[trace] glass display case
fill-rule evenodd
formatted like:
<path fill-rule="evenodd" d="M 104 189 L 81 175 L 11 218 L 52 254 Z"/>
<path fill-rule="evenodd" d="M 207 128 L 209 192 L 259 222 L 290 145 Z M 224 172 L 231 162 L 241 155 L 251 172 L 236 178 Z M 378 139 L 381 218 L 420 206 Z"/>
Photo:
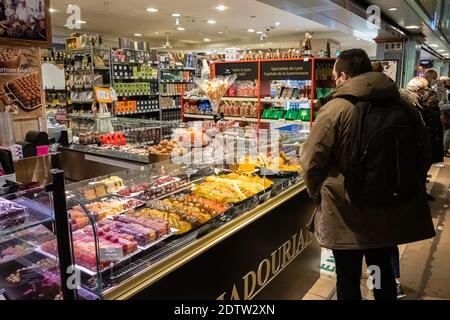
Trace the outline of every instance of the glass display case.
<path fill-rule="evenodd" d="M 71 225 L 74 262 L 81 275 L 81 287 L 104 299 L 116 298 L 117 293 L 129 287 L 129 279 L 144 282 L 169 261 L 185 251 L 198 245 L 200 241 L 210 242 L 207 238 L 213 236 L 218 237 L 233 222 L 240 229 L 238 218 L 260 214 L 259 207 L 272 201 L 281 201 L 277 198 L 302 186 L 301 171 L 298 160 L 302 142 L 299 133 L 281 132 L 269 134 L 268 143 L 262 145 L 263 152 L 257 152 L 254 159 L 252 149 L 256 144 L 251 132 L 240 132 L 235 129 L 224 132 L 224 137 L 229 143 L 221 163 L 216 149 L 215 157 L 195 158 L 193 149 L 189 154 L 190 158 L 161 162 L 146 166 L 140 170 L 132 170 L 71 184 L 67 188 L 67 207 Z M 52 256 L 56 251 L 56 240 L 51 240 L 41 245 L 41 250 Z M 208 147 L 212 149 L 219 138 L 218 133 Z M 235 154 L 232 158 L 226 156 L 231 153 Z M 272 135 L 277 137 L 275 142 Z"/>
<path fill-rule="evenodd" d="M 153 283 L 168 276 L 188 261 L 219 244 L 252 223 L 261 219 L 275 208 L 304 190 L 300 166 L 298 161 L 304 136 L 298 132 L 278 130 L 268 131 L 245 130 L 241 128 L 229 128 L 225 131 L 210 128 L 196 132 L 205 136 L 208 129 L 210 139 L 207 145 L 183 145 L 189 152 L 182 157 L 145 166 L 137 170 L 129 170 L 51 189 L 10 195 L 0 201 L 0 274 L 0 290 L 5 289 L 9 299 L 62 299 L 59 279 L 65 276 L 73 279 L 75 299 L 123 299 L 152 290 Z M 68 259 L 65 263 L 75 267 L 69 275 L 58 272 L 62 254 Z M 192 128 L 182 128 L 181 136 L 191 132 Z M 64 238 L 64 222 L 69 236 Z M 196 152 L 203 152 L 202 158 L 196 157 Z"/>
<path fill-rule="evenodd" d="M 19 300 L 27 299 L 40 300 L 57 300 L 62 299 L 60 287 L 59 264 L 55 259 L 51 259 L 40 253 L 39 248 L 42 243 L 56 239 L 54 233 L 52 199 L 50 194 L 40 189 L 36 189 L 25 192 L 16 193 L 0 198 L 0 290 L 4 299 Z"/>

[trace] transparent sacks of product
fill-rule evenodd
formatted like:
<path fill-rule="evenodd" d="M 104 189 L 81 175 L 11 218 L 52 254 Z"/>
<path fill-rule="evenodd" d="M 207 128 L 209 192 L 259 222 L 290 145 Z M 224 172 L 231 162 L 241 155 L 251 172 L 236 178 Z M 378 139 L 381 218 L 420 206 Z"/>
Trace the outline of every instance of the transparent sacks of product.
<path fill-rule="evenodd" d="M 221 100 L 226 93 L 230 87 L 236 81 L 237 76 L 236 74 L 224 77 L 223 76 L 219 76 L 213 79 L 209 79 L 205 80 L 197 79 L 195 82 L 205 94 L 208 98 L 211 104 L 212 109 L 214 114 L 218 114 Z"/>

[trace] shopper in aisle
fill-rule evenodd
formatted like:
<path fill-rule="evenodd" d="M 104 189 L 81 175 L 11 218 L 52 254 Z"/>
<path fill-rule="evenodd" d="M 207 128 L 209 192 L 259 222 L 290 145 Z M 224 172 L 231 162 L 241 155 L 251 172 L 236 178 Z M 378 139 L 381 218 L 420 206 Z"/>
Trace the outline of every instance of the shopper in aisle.
<path fill-rule="evenodd" d="M 391 249 L 391 253 L 390 255 L 392 270 L 395 278 L 397 290 L 397 299 L 402 299 L 406 297 L 406 295 L 401 285 L 400 278 L 400 259 L 398 246 L 393 246 Z M 383 73 L 384 72 L 384 68 L 381 62 L 377 61 L 372 64 L 373 70 L 375 72 L 379 72 Z"/>
<path fill-rule="evenodd" d="M 419 103 L 423 108 L 418 109 L 421 113 L 427 128 L 432 150 L 432 160 L 433 166 L 441 168 L 444 167 L 443 160 L 444 162 L 444 133 L 439 106 L 439 98 L 435 88 L 436 86 L 438 75 L 434 69 L 427 69 L 424 74 L 424 79 L 429 82 L 425 92 L 421 95 Z"/>
<path fill-rule="evenodd" d="M 301 159 L 306 186 L 311 197 L 318 206 L 310 226 L 322 246 L 333 250 L 336 264 L 338 299 L 361 299 L 360 283 L 363 255 L 368 266 L 378 266 L 380 271 L 381 287 L 374 288 L 375 299 L 396 299 L 397 294 L 395 281 L 390 259 L 392 247 L 401 244 L 430 238 L 435 235 L 430 212 L 425 196 L 425 180 L 430 164 L 430 151 L 425 129 L 418 114 L 412 111 L 401 98 L 395 83 L 382 73 L 372 71 L 372 65 L 366 53 L 359 48 L 342 52 L 335 64 L 333 72 L 337 86 L 332 95 L 333 99 L 321 108 L 310 134 L 303 148 Z M 391 112 L 384 112 L 384 116 L 390 120 L 392 114 L 402 113 L 401 121 L 405 121 L 417 139 L 407 139 L 403 136 L 404 145 L 398 145 L 398 148 L 412 147 L 416 151 L 402 155 L 402 165 L 411 166 L 406 175 L 403 167 L 397 170 L 403 179 L 410 180 L 409 184 L 402 184 L 401 195 L 405 191 L 405 197 L 395 201 L 398 194 L 392 192 L 389 197 L 376 199 L 366 185 L 358 191 L 377 203 L 362 202 L 353 196 L 355 191 L 353 183 L 349 184 L 349 177 L 354 178 L 353 169 L 355 163 L 349 161 L 353 158 L 352 152 L 356 145 L 353 141 L 357 136 L 353 130 L 363 126 L 364 121 L 355 122 L 352 120 L 372 115 L 358 112 L 372 103 L 377 106 L 389 107 Z M 384 187 L 390 189 L 393 185 L 386 185 L 386 179 L 396 178 L 393 174 L 388 177 L 382 173 L 396 168 L 394 163 L 390 168 L 383 165 L 370 168 L 382 174 L 373 176 L 380 181 L 369 186 L 379 193 Z M 378 146 L 385 156 L 384 145 L 393 146 L 393 140 L 386 143 L 378 142 Z M 370 172 L 366 169 L 360 172 L 362 177 L 366 177 Z M 378 153 L 371 153 L 368 157 L 373 161 Z M 360 104 L 368 100 L 370 104 Z"/>

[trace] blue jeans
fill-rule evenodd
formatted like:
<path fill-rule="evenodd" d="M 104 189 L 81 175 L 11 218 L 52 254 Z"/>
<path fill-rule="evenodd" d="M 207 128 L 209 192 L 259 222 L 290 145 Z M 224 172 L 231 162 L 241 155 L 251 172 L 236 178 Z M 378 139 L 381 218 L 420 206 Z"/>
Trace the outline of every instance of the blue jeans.
<path fill-rule="evenodd" d="M 392 270 L 394 275 L 396 279 L 399 279 L 400 277 L 400 270 L 399 251 L 398 246 L 394 246 L 396 247 L 392 247 L 391 252 L 391 260 Z"/>

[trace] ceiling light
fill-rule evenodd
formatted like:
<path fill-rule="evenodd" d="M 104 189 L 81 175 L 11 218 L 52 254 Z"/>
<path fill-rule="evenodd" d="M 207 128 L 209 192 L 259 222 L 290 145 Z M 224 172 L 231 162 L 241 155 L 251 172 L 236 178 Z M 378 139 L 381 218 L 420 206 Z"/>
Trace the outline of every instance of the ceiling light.
<path fill-rule="evenodd" d="M 397 7 L 393 7 L 388 9 L 390 11 L 396 11 L 399 9 Z"/>
<path fill-rule="evenodd" d="M 185 31 L 185 28 L 183 27 L 178 27 L 177 30 L 180 31 Z"/>
<path fill-rule="evenodd" d="M 88 22 L 81 20 L 77 20 L 76 23 L 81 24 L 85 24 Z"/>
<path fill-rule="evenodd" d="M 247 29 L 249 30 L 247 31 L 252 33 L 256 31 L 253 29 Z"/>
<path fill-rule="evenodd" d="M 360 38 L 356 38 L 357 42 L 358 41 L 362 40 Z"/>
<path fill-rule="evenodd" d="M 216 21 L 214 20 L 208 20 L 207 23 L 212 24 L 216 24 Z"/>
<path fill-rule="evenodd" d="M 441 55 L 445 56 L 449 56 L 450 54 L 448 53 L 445 53 Z"/>
<path fill-rule="evenodd" d="M 177 13 L 172 13 L 172 15 L 170 16 L 175 17 L 181 17 L 181 14 Z"/>
<path fill-rule="evenodd" d="M 280 22 L 275 22 L 275 25 L 278 26 L 280 25 Z"/>
<path fill-rule="evenodd" d="M 216 10 L 220 11 L 224 11 L 228 8 L 226 6 L 222 5 L 217 5 L 219 6 L 215 7 Z"/>
<path fill-rule="evenodd" d="M 263 32 L 261 31 L 257 31 L 256 34 L 263 34 Z"/>
<path fill-rule="evenodd" d="M 407 29 L 420 29 L 420 27 L 415 25 L 410 25 L 405 27 Z"/>
<path fill-rule="evenodd" d="M 445 52 L 445 50 L 444 49 L 441 49 L 437 50 L 437 52 Z"/>
<path fill-rule="evenodd" d="M 57 10 L 53 8 L 49 8 L 49 12 L 52 13 L 58 12 L 57 11 Z"/>
<path fill-rule="evenodd" d="M 220 34 L 221 34 L 225 33 L 222 31 L 217 32 Z"/>
<path fill-rule="evenodd" d="M 429 46 L 432 47 L 437 48 L 440 46 L 436 44 L 430 44 Z"/>
<path fill-rule="evenodd" d="M 298 31 L 301 29 L 297 28 L 294 30 Z"/>
<path fill-rule="evenodd" d="M 147 8 L 146 11 L 148 12 L 155 13 L 159 11 L 158 9 L 154 8 L 150 7 L 152 8 Z"/>
<path fill-rule="evenodd" d="M 157 31 L 155 31 L 155 34 L 159 34 L 159 32 Z"/>
<path fill-rule="evenodd" d="M 137 37 L 142 37 L 142 34 L 138 33 L 135 33 L 134 36 Z"/>
<path fill-rule="evenodd" d="M 208 38 L 204 38 L 203 41 L 205 42 L 209 42 L 212 41 Z"/>

